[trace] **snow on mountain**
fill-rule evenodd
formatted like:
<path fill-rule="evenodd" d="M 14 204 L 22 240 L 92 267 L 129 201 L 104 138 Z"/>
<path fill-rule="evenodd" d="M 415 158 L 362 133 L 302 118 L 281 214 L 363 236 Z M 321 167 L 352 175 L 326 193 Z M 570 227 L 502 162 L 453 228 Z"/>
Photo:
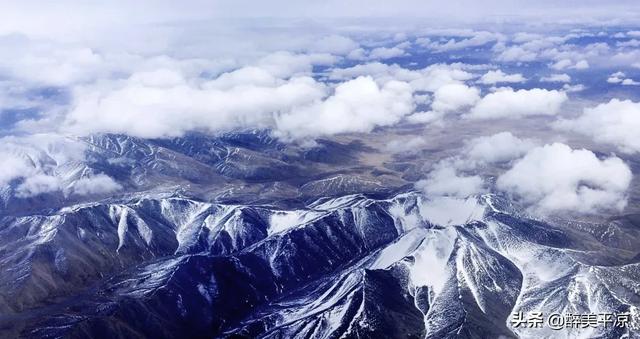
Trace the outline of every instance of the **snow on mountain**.
<path fill-rule="evenodd" d="M 459 337 L 538 337 L 552 334 L 533 329 L 513 328 L 507 320 L 514 311 L 574 312 L 578 313 L 631 311 L 637 324 L 640 293 L 633 282 L 639 278 L 638 248 L 630 246 L 640 240 L 638 217 L 630 217 L 588 227 L 565 224 L 551 224 L 527 218 L 500 196 L 486 195 L 467 199 L 439 201 L 413 191 L 374 199 L 362 194 L 320 199 L 301 207 L 288 209 L 267 205 L 212 203 L 185 197 L 160 196 L 80 205 L 58 209 L 46 215 L 3 217 L 0 226 L 0 266 L 4 273 L 0 279 L 0 327 L 6 335 L 17 334 L 52 337 L 115 333 L 126 336 L 253 337 Z M 567 337 L 577 335 L 610 338 L 635 334 L 619 327 L 552 333 Z M 609 248 L 604 255 L 598 249 Z"/>

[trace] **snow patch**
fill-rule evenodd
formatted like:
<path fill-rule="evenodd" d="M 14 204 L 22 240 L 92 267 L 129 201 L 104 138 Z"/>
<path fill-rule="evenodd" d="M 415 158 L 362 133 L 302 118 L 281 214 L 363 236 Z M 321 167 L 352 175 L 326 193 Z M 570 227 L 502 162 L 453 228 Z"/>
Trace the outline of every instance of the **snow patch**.
<path fill-rule="evenodd" d="M 411 230 L 420 226 L 422 222 L 419 215 L 416 213 L 408 213 L 405 209 L 403 205 L 396 203 L 389 208 L 389 213 L 399 225 L 401 229 L 398 231 L 403 231 L 405 232 Z"/>
<path fill-rule="evenodd" d="M 443 226 L 462 225 L 477 220 L 482 220 L 485 213 L 485 207 L 479 203 L 475 197 L 471 197 L 464 199 L 449 197 L 439 197 L 424 201 L 419 206 L 419 210 L 423 220 L 428 221 L 434 224 Z"/>
<path fill-rule="evenodd" d="M 418 250 L 414 253 L 415 261 L 410 271 L 410 276 L 414 286 L 430 286 L 436 294 L 440 293 L 445 284 L 449 278 L 446 270 L 446 266 L 453 250 L 457 233 L 454 228 L 449 228 L 442 230 L 430 230 Z"/>
<path fill-rule="evenodd" d="M 279 233 L 296 227 L 307 223 L 312 220 L 316 219 L 322 213 L 295 210 L 297 211 L 280 211 L 276 212 L 270 216 L 269 226 L 268 231 L 269 236 L 273 234 Z"/>
<path fill-rule="evenodd" d="M 327 200 L 321 199 L 313 203 L 308 207 L 310 207 L 316 210 L 331 210 L 336 209 L 347 206 L 351 204 L 355 201 L 364 198 L 364 196 L 359 194 L 354 194 Z"/>
<path fill-rule="evenodd" d="M 394 243 L 388 246 L 379 252 L 375 260 L 370 267 L 372 269 L 385 269 L 397 262 L 408 256 L 418 248 L 428 231 L 427 229 L 421 228 L 417 228 L 406 234 Z"/>

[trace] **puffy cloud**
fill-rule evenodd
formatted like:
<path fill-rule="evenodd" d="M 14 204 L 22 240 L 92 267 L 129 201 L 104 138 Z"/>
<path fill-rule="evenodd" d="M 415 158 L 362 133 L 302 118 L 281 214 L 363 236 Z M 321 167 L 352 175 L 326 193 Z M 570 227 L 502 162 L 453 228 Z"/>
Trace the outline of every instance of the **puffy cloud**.
<path fill-rule="evenodd" d="M 465 152 L 466 158 L 473 163 L 497 163 L 509 161 L 520 157 L 527 153 L 534 145 L 533 141 L 526 139 L 522 139 L 515 137 L 511 132 L 501 132 L 493 135 L 476 138 L 468 142 Z"/>
<path fill-rule="evenodd" d="M 421 45 L 432 49 L 438 52 L 444 52 L 462 49 L 466 48 L 483 46 L 489 43 L 497 41 L 503 38 L 501 34 L 484 31 L 472 32 L 469 38 L 461 39 L 457 40 L 451 39 L 443 43 L 431 42 L 427 39 L 422 41 Z"/>
<path fill-rule="evenodd" d="M 577 62 L 576 63 L 572 68 L 579 70 L 581 70 L 588 69 L 590 66 L 587 60 L 581 60 Z"/>
<path fill-rule="evenodd" d="M 248 126 L 254 127 L 259 126 L 267 127 L 273 124 L 273 113 L 290 110 L 294 107 L 315 102 L 326 96 L 327 91 L 324 85 L 308 77 L 296 77 L 289 80 L 265 81 L 261 75 L 248 72 L 240 77 L 229 76 L 218 81 L 196 83 L 176 78 L 174 82 L 165 82 L 148 81 L 148 76 L 135 74 L 125 81 L 103 86 L 99 85 L 78 88 L 74 94 L 75 99 L 73 107 L 66 118 L 66 129 L 75 133 L 84 134 L 103 132 L 120 133 L 147 138 L 177 136 L 193 130 L 213 131 Z"/>
<path fill-rule="evenodd" d="M 626 191 L 632 179 L 632 174 L 629 168 L 620 158 L 612 157 L 601 160 L 597 158 L 593 152 L 583 149 L 575 150 L 564 144 L 556 143 L 532 149 L 521 159 L 515 162 L 512 168 L 498 177 L 496 184 L 497 188 L 514 195 L 540 212 L 569 211 L 591 213 L 605 209 L 622 210 L 626 205 Z"/>
<path fill-rule="evenodd" d="M 65 86 L 81 82 L 89 81 L 103 75 L 110 68 L 114 69 L 116 65 L 111 65 L 101 56 L 90 48 L 84 47 L 64 47 L 34 42 L 24 36 L 0 37 L 0 42 L 3 46 L 0 56 L 0 68 L 3 76 L 23 82 L 47 86 Z"/>
<path fill-rule="evenodd" d="M 314 44 L 310 49 L 311 51 L 321 53 L 328 53 L 340 55 L 345 55 L 358 48 L 359 48 L 359 44 L 350 38 L 339 35 L 330 35 L 322 38 L 315 42 Z"/>
<path fill-rule="evenodd" d="M 334 64 L 337 60 L 337 58 L 329 54 L 323 53 L 299 54 L 283 51 L 271 53 L 257 60 L 253 65 L 262 69 L 279 78 L 288 78 L 297 75 L 309 75 L 312 71 L 314 65 L 322 65 L 326 66 Z"/>
<path fill-rule="evenodd" d="M 555 36 L 531 35 L 524 38 L 517 34 L 513 40 L 514 44 L 508 46 L 504 44 L 496 44 L 493 50 L 497 54 L 496 60 L 506 62 L 531 62 L 550 61 L 549 67 L 556 70 L 573 69 L 584 69 L 589 68 L 589 61 L 593 60 L 598 62 L 604 59 L 600 57 L 611 53 L 609 46 L 605 43 L 577 44 L 569 42 L 570 40 L 584 36 L 589 33 L 571 33 L 563 36 Z"/>
<path fill-rule="evenodd" d="M 122 188 L 120 184 L 116 183 L 111 177 L 103 174 L 94 174 L 94 170 L 87 166 L 88 162 L 85 156 L 86 144 L 80 140 L 55 134 L 35 134 L 30 136 L 18 137 L 5 137 L 0 140 L 0 156 L 3 160 L 3 165 L 0 169 L 0 187 L 10 185 L 14 186 L 14 193 L 16 197 L 24 198 L 36 196 L 40 194 L 57 192 L 67 196 L 72 195 L 99 195 L 113 192 Z M 82 172 L 77 170 L 83 168 Z"/>
<path fill-rule="evenodd" d="M 446 84 L 461 83 L 472 78 L 473 75 L 465 70 L 463 65 L 452 64 L 452 65 L 435 64 L 422 69 L 419 73 L 419 75 L 409 82 L 416 91 L 425 91 L 434 92 Z"/>
<path fill-rule="evenodd" d="M 431 104 L 431 110 L 424 112 L 417 112 L 407 117 L 407 121 L 411 123 L 421 124 L 442 123 L 443 119 L 447 113 L 451 113 L 471 106 L 477 102 L 480 98 L 480 93 L 477 88 L 467 86 L 461 83 L 453 83 L 444 85 L 436 90 L 433 96 L 433 100 Z"/>
<path fill-rule="evenodd" d="M 77 89 L 75 105 L 67 117 L 67 129 L 76 133 L 86 134 L 100 132 L 123 133 L 146 138 L 178 136 L 192 130 L 215 131 L 240 127 L 275 127 L 277 135 L 287 138 L 300 138 L 347 132 L 366 132 L 377 126 L 393 124 L 413 110 L 412 89 L 408 84 L 390 80 L 380 87 L 371 77 L 358 78 L 338 85 L 333 96 L 326 85 L 308 77 L 296 77 L 286 80 L 274 76 L 272 68 L 247 67 L 220 75 L 213 80 L 202 81 L 187 79 L 179 73 L 167 70 L 151 72 L 135 73 L 127 80 L 111 84 L 107 88 L 93 86 Z M 282 70 L 275 70 L 276 74 L 283 75 Z"/>
<path fill-rule="evenodd" d="M 623 100 L 613 99 L 607 103 L 603 103 L 591 108 L 585 108 L 581 116 L 572 120 L 562 120 L 555 123 L 555 127 L 590 136 L 597 142 L 615 145 L 619 149 L 623 152 L 629 153 L 640 152 L 640 113 L 640 104 L 629 100 Z"/>
<path fill-rule="evenodd" d="M 37 174 L 32 176 L 26 177 L 22 183 L 17 187 L 16 192 L 16 196 L 22 198 L 35 196 L 40 194 L 53 192 L 58 191 L 62 189 L 62 183 L 60 178 L 53 176 L 42 174 Z"/>
<path fill-rule="evenodd" d="M 15 179 L 23 177 L 31 174 L 35 172 L 33 166 L 31 166 L 26 158 L 10 153 L 5 150 L 5 151 L 0 152 L 0 158 L 2 158 L 3 163 L 0 167 L 0 186 L 4 186 L 8 184 Z"/>
<path fill-rule="evenodd" d="M 361 48 L 357 48 L 349 52 L 346 56 L 346 58 L 353 60 L 366 60 L 367 58 L 367 52 L 365 49 Z"/>
<path fill-rule="evenodd" d="M 406 55 L 404 49 L 397 47 L 390 47 L 392 48 L 384 47 L 379 47 L 374 49 L 369 53 L 368 58 L 374 60 L 383 60 Z"/>
<path fill-rule="evenodd" d="M 82 178 L 74 182 L 71 187 L 71 192 L 76 195 L 93 195 L 111 193 L 122 189 L 122 186 L 116 182 L 110 177 L 104 174 L 99 174 L 94 176 Z"/>
<path fill-rule="evenodd" d="M 404 80 L 408 80 L 409 77 L 414 78 L 418 77 L 413 71 L 403 68 L 396 64 L 390 65 L 379 62 L 371 62 L 369 63 L 360 64 L 347 68 L 335 68 L 330 71 L 329 78 L 333 80 L 347 80 L 355 78 L 359 76 L 371 76 L 376 79 L 380 79 L 389 80 L 393 79 Z"/>
<path fill-rule="evenodd" d="M 416 188 L 424 191 L 427 195 L 436 196 L 447 196 L 463 198 L 475 194 L 481 193 L 485 190 L 484 186 L 484 182 L 480 176 L 466 176 L 462 174 L 451 164 L 445 161 L 438 164 L 435 169 L 428 174 L 427 178 L 416 183 Z"/>
<path fill-rule="evenodd" d="M 553 64 L 551 67 L 552 68 L 556 70 L 562 70 L 567 68 L 572 65 L 572 61 L 569 59 L 561 59 Z"/>
<path fill-rule="evenodd" d="M 478 81 L 483 84 L 491 85 L 499 83 L 521 83 L 526 81 L 523 75 L 519 73 L 511 74 L 507 74 L 500 70 L 491 70 L 484 74 Z"/>
<path fill-rule="evenodd" d="M 476 88 L 467 86 L 463 84 L 448 84 L 439 88 L 434 92 L 434 96 L 432 104 L 432 110 L 439 112 L 451 112 L 462 108 L 471 106 L 480 100 L 480 91 Z"/>
<path fill-rule="evenodd" d="M 586 87 L 584 85 L 580 84 L 572 85 L 568 84 L 564 84 L 562 88 L 564 92 L 578 92 L 584 90 Z"/>
<path fill-rule="evenodd" d="M 84 144 L 74 139 L 56 134 L 35 134 L 24 136 L 9 136 L 0 138 L 0 158 L 6 159 L 5 164 L 0 171 L 0 185 L 5 184 L 14 179 L 40 173 L 49 173 L 53 172 L 57 165 L 60 164 L 83 160 L 86 148 Z"/>
<path fill-rule="evenodd" d="M 571 69 L 582 70 L 587 69 L 591 66 L 590 65 L 587 60 L 580 60 L 574 63 L 572 60 L 568 59 L 562 59 L 558 61 L 551 65 L 551 69 L 552 68 L 556 70 L 561 70 L 569 68 Z"/>
<path fill-rule="evenodd" d="M 608 84 L 609 83 L 615 84 L 620 83 L 623 81 L 625 76 L 626 76 L 624 72 L 619 71 L 610 75 L 607 80 Z"/>
<path fill-rule="evenodd" d="M 607 60 L 606 66 L 610 67 L 615 66 L 625 68 L 631 66 L 632 68 L 634 64 L 638 64 L 638 60 L 640 60 L 640 49 L 634 49 L 627 51 L 621 52 L 610 56 Z"/>
<path fill-rule="evenodd" d="M 403 56 L 407 55 L 405 49 L 409 47 L 409 43 L 405 42 L 391 47 L 377 47 L 367 51 L 363 48 L 355 48 L 345 55 L 347 58 L 353 60 L 369 60 L 373 61 L 380 60 L 384 60 Z"/>
<path fill-rule="evenodd" d="M 628 31 L 626 34 L 627 36 L 632 37 L 640 37 L 640 31 Z"/>
<path fill-rule="evenodd" d="M 278 115 L 276 119 L 276 134 L 285 138 L 305 138 L 349 132 L 368 132 L 377 126 L 387 126 L 397 123 L 406 115 L 412 112 L 414 107 L 411 88 L 407 83 L 398 81 L 390 81 L 380 87 L 371 77 L 359 77 L 336 86 L 333 94 L 325 100 L 297 107 L 287 112 Z"/>
<path fill-rule="evenodd" d="M 637 48 L 635 47 L 640 47 L 640 40 L 635 39 L 631 39 L 633 40 L 630 40 L 622 42 L 617 42 L 616 45 L 617 47 L 621 47 L 623 48 L 628 47 Z"/>
<path fill-rule="evenodd" d="M 431 65 L 422 69 L 414 70 L 407 69 L 395 64 L 389 65 L 378 62 L 373 62 L 342 69 L 334 69 L 329 73 L 329 78 L 333 80 L 343 80 L 352 79 L 361 76 L 371 76 L 379 83 L 383 83 L 392 80 L 396 80 L 408 82 L 415 91 L 424 91 L 433 92 L 445 85 L 455 83 L 460 83 L 473 78 L 473 74 L 465 70 L 466 65 L 462 64 L 437 64 Z"/>
<path fill-rule="evenodd" d="M 541 78 L 542 83 L 543 82 L 559 82 L 566 83 L 571 82 L 571 77 L 567 74 L 552 74 Z"/>
<path fill-rule="evenodd" d="M 554 115 L 558 113 L 563 103 L 568 99 L 566 94 L 560 91 L 535 88 L 528 90 L 521 90 L 505 89 L 489 94 L 484 97 L 474 106 L 466 117 L 470 119 L 484 119 L 515 118 L 536 115 Z"/>
<path fill-rule="evenodd" d="M 528 50 L 520 46 L 511 46 L 500 52 L 500 53 L 497 57 L 497 61 L 510 62 L 529 62 L 534 61 L 538 58 L 538 54 L 536 52 Z"/>
<path fill-rule="evenodd" d="M 444 168 L 453 170 L 458 178 L 460 172 L 476 172 L 481 167 L 493 164 L 506 164 L 525 155 L 529 150 L 535 147 L 535 141 L 528 139 L 521 139 L 508 132 L 502 132 L 489 136 L 484 136 L 472 139 L 466 142 L 463 148 L 456 155 L 443 159 L 434 167 L 435 169 L 432 173 L 438 174 L 435 170 L 440 170 Z M 448 173 L 443 172 L 443 175 Z"/>

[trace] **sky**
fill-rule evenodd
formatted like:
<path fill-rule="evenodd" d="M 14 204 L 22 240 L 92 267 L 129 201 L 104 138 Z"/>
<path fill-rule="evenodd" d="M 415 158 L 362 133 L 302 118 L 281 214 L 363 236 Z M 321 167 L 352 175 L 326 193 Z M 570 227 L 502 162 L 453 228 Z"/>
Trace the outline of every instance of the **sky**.
<path fill-rule="evenodd" d="M 526 22 L 533 25 L 548 22 L 613 22 L 621 24 L 634 22 L 640 12 L 640 4 L 636 1 L 598 1 L 594 0 L 542 1 L 504 0 L 474 1 L 470 0 L 438 1 L 402 0 L 392 2 L 379 0 L 369 1 L 362 0 L 352 1 L 303 1 L 281 0 L 265 2 L 248 0 L 218 1 L 191 0 L 178 2 L 165 0 L 124 1 L 120 0 L 106 2 L 69 0 L 55 1 L 26 1 L 0 3 L 0 33 L 24 33 L 29 35 L 44 36 L 61 40 L 94 38 L 98 35 L 125 29 L 130 33 L 147 25 L 178 24 L 184 28 L 189 24 L 203 21 L 214 22 L 221 20 L 256 18 L 285 18 L 301 20 L 366 18 L 371 19 L 384 18 L 399 22 L 428 20 L 439 25 L 450 25 L 454 23 L 474 24 L 484 22 L 493 23 L 507 21 Z"/>
<path fill-rule="evenodd" d="M 411 124 L 421 126 L 427 135 L 433 127 L 504 123 L 505 130 L 471 139 L 462 149 L 425 168 L 424 176 L 414 186 L 427 194 L 463 197 L 496 190 L 514 196 L 541 214 L 559 209 L 593 214 L 605 210 L 621 212 L 628 207 L 629 193 L 635 184 L 632 166 L 640 149 L 640 106 L 637 89 L 640 84 L 640 29 L 637 25 L 640 6 L 636 1 L 482 1 L 351 1 L 278 1 L 266 3 L 246 1 L 113 1 L 109 2 L 73 1 L 40 2 L 26 1 L 0 4 L 0 153 L 9 165 L 0 170 L 0 186 L 20 199 L 49 192 L 93 196 L 121 190 L 123 185 L 97 170 L 72 181 L 58 176 L 58 164 L 89 161 L 75 138 L 101 133 L 117 133 L 143 138 L 172 138 L 195 132 L 211 133 L 244 128 L 267 129 L 282 142 L 314 146 L 316 139 Z M 518 135 L 534 122 L 545 138 Z M 403 153 L 403 141 L 390 139 L 388 152 Z M 501 169 L 493 180 L 479 173 L 488 166 Z M 55 163 L 30 161 L 39 154 L 47 154 Z M 426 142 L 418 135 L 407 144 L 422 148 Z"/>

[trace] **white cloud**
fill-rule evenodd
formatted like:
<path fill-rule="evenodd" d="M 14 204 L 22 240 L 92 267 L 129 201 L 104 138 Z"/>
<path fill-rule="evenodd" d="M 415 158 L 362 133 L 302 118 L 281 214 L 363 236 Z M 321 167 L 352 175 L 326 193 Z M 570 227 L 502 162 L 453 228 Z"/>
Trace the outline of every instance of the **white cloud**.
<path fill-rule="evenodd" d="M 630 49 L 632 50 L 623 51 L 609 56 L 606 60 L 606 66 L 611 67 L 611 66 L 626 67 L 630 65 L 636 64 L 640 58 L 640 49 Z"/>
<path fill-rule="evenodd" d="M 572 85 L 568 84 L 564 84 L 562 88 L 564 92 L 577 92 L 582 91 L 587 88 L 584 85 L 580 84 Z"/>
<path fill-rule="evenodd" d="M 17 164 L 22 163 L 33 170 L 24 170 L 24 166 L 18 166 L 26 174 L 38 172 L 52 172 L 56 165 L 59 164 L 83 160 L 86 147 L 83 143 L 71 138 L 55 134 L 33 134 L 25 136 L 9 136 L 0 138 L 0 153 L 3 159 L 13 159 L 12 163 Z M 2 169 L 7 170 L 11 167 L 6 166 Z M 0 179 L 0 183 L 5 182 Z"/>
<path fill-rule="evenodd" d="M 608 79 L 607 80 L 608 83 L 615 84 L 619 84 L 627 86 L 632 85 L 640 85 L 640 82 L 636 82 L 635 80 L 628 78 L 626 78 L 626 74 L 623 72 L 619 71 L 610 75 Z"/>
<path fill-rule="evenodd" d="M 0 156 L 3 160 L 3 165 L 0 169 L 0 188 L 10 185 L 14 186 L 13 193 L 16 197 L 25 198 L 47 193 L 59 193 L 66 197 L 72 194 L 78 195 L 101 194 L 110 193 L 122 188 L 113 179 L 103 174 L 93 174 L 94 170 L 88 166 L 88 161 L 85 156 L 86 144 L 79 139 L 53 134 L 35 134 L 21 137 L 10 136 L 0 139 Z"/>
<path fill-rule="evenodd" d="M 288 111 L 295 107 L 320 100 L 327 95 L 326 86 L 308 77 L 295 77 L 289 80 L 280 80 L 267 83 L 255 72 L 241 77 L 221 76 L 224 80 L 202 81 L 198 82 L 190 81 L 157 84 L 135 74 L 125 81 L 110 84 L 89 86 L 75 89 L 73 107 L 66 117 L 65 129 L 74 133 L 85 134 L 104 132 L 119 133 L 148 138 L 158 137 L 181 136 L 186 132 L 195 130 L 212 131 L 242 127 L 267 127 L 273 124 L 273 114 L 282 111 Z M 224 89 L 217 87 L 230 87 Z"/>
<path fill-rule="evenodd" d="M 34 42 L 26 38 L 10 40 L 0 36 L 3 48 L 0 52 L 0 68 L 4 76 L 18 81 L 40 85 L 63 86 L 89 81 L 101 76 L 110 68 L 116 68 L 115 64 L 111 66 L 103 57 L 87 47 L 64 47 Z"/>
<path fill-rule="evenodd" d="M 276 119 L 276 134 L 285 138 L 305 138 L 349 132 L 370 132 L 375 126 L 387 126 L 397 123 L 406 115 L 412 112 L 414 107 L 411 88 L 407 83 L 398 81 L 390 81 L 380 87 L 371 77 L 359 77 L 337 86 L 333 95 L 322 101 L 316 101 L 310 104 L 296 107 L 289 111 L 278 115 Z"/>
<path fill-rule="evenodd" d="M 640 31 L 628 31 L 626 34 L 627 36 L 632 37 L 640 37 Z"/>
<path fill-rule="evenodd" d="M 8 184 L 13 180 L 26 176 L 30 175 L 35 172 L 34 168 L 29 164 L 28 159 L 15 154 L 5 151 L 0 152 L 0 157 L 3 163 L 0 167 L 0 186 L 4 186 Z"/>
<path fill-rule="evenodd" d="M 355 78 L 359 76 L 371 76 L 379 83 L 384 83 L 391 80 L 397 80 L 409 83 L 415 91 L 424 91 L 433 92 L 445 85 L 455 83 L 460 83 L 473 78 L 473 74 L 465 70 L 466 65 L 462 64 L 437 64 L 431 65 L 422 69 L 414 70 L 407 69 L 395 64 L 389 65 L 378 62 L 357 65 L 349 68 L 330 70 L 329 78 L 333 80 L 346 80 Z"/>
<path fill-rule="evenodd" d="M 337 58 L 329 54 L 323 53 L 299 54 L 283 51 L 271 53 L 261 58 L 255 62 L 255 66 L 260 68 L 279 78 L 288 78 L 297 75 L 309 75 L 312 71 L 313 65 L 333 65 L 337 60 Z"/>
<path fill-rule="evenodd" d="M 62 183 L 60 178 L 53 176 L 42 174 L 37 174 L 32 176 L 26 177 L 23 182 L 19 185 L 16 190 L 16 196 L 23 198 L 35 196 L 41 194 L 53 192 L 58 191 L 62 189 Z"/>
<path fill-rule="evenodd" d="M 445 116 L 449 113 L 453 113 L 469 107 L 476 103 L 480 98 L 480 93 L 477 88 L 467 86 L 461 83 L 451 83 L 438 88 L 434 93 L 430 111 L 422 112 L 417 112 L 408 116 L 407 119 L 410 123 L 423 124 L 442 123 Z"/>
<path fill-rule="evenodd" d="M 359 44 L 353 40 L 347 37 L 339 35 L 330 35 L 322 38 L 315 42 L 313 46 L 309 49 L 313 52 L 323 53 L 327 53 L 339 55 L 344 55 L 349 53 L 354 50 L 359 48 Z"/>
<path fill-rule="evenodd" d="M 633 48 L 640 47 L 640 40 L 634 39 L 630 40 L 621 42 L 620 41 L 615 44 L 617 45 L 615 46 L 624 48 L 627 47 L 631 47 Z"/>
<path fill-rule="evenodd" d="M 421 44 L 438 52 L 445 52 L 467 48 L 483 46 L 489 43 L 497 41 L 504 37 L 500 34 L 484 31 L 470 32 L 471 37 L 457 40 L 455 39 L 450 39 L 447 41 L 442 43 L 434 42 L 430 42 L 429 39 L 421 41 Z"/>
<path fill-rule="evenodd" d="M 452 112 L 462 108 L 471 106 L 480 100 L 480 91 L 476 88 L 467 86 L 463 84 L 448 84 L 439 88 L 434 92 L 434 96 L 432 104 L 432 110 L 440 112 Z"/>
<path fill-rule="evenodd" d="M 565 144 L 555 143 L 532 149 L 508 171 L 498 177 L 496 185 L 499 189 L 514 195 L 540 212 L 569 211 L 588 213 L 593 213 L 603 209 L 612 209 L 620 211 L 626 206 L 626 191 L 631 181 L 632 174 L 628 166 L 620 159 L 616 157 L 610 157 L 603 160 L 598 159 L 593 152 L 584 149 L 574 150 Z"/>
<path fill-rule="evenodd" d="M 89 177 L 82 178 L 72 183 L 71 189 L 72 193 L 76 195 L 88 195 L 105 194 L 114 192 L 122 189 L 122 186 L 116 182 L 110 177 L 104 174 L 100 174 Z"/>
<path fill-rule="evenodd" d="M 434 92 L 441 87 L 448 84 L 457 83 L 461 83 L 472 78 L 474 75 L 468 72 L 463 69 L 463 65 L 452 64 L 452 65 L 435 64 L 422 69 L 417 77 L 410 81 L 411 86 L 416 90 Z"/>
<path fill-rule="evenodd" d="M 526 81 L 523 75 L 519 73 L 511 74 L 507 74 L 500 70 L 491 70 L 484 74 L 478 81 L 483 84 L 491 85 L 499 83 L 521 83 Z"/>
<path fill-rule="evenodd" d="M 0 156 L 3 160 L 3 165 L 0 169 L 0 188 L 10 184 L 15 185 L 14 193 L 16 197 L 24 198 L 36 196 L 40 194 L 57 192 L 67 196 L 71 194 L 78 195 L 87 195 L 111 193 L 123 187 L 105 174 L 93 174 L 93 169 L 87 166 L 87 161 L 85 157 L 86 145 L 81 141 L 74 138 L 53 134 L 36 134 L 22 137 L 5 137 L 0 140 Z M 77 170 L 83 168 L 82 172 Z"/>
<path fill-rule="evenodd" d="M 304 60 L 296 67 L 297 56 L 278 54 L 261 59 L 258 63 L 261 67 L 251 66 L 225 73 L 211 80 L 187 78 L 176 70 L 164 70 L 135 73 L 127 80 L 78 88 L 74 94 L 75 101 L 72 109 L 66 117 L 65 130 L 81 134 L 105 132 L 120 133 L 147 138 L 180 136 L 187 132 L 196 130 L 210 132 L 242 127 L 276 128 L 276 134 L 284 138 L 301 138 L 348 132 L 366 132 L 377 126 L 384 126 L 396 123 L 413 109 L 412 90 L 407 83 L 391 80 L 379 85 L 370 77 L 363 77 L 338 84 L 333 95 L 330 87 L 309 77 L 295 75 L 309 64 Z M 290 68 L 283 69 L 276 60 L 285 59 Z M 292 74 L 292 78 L 287 79 L 279 78 Z"/>
<path fill-rule="evenodd" d="M 524 139 L 519 139 L 509 132 L 501 132 L 490 136 L 479 137 L 468 142 L 465 152 L 466 158 L 473 163 L 497 163 L 509 161 L 520 157 L 527 153 L 535 145 L 532 140 Z"/>
<path fill-rule="evenodd" d="M 376 48 L 369 52 L 368 58 L 372 60 L 383 60 L 403 56 L 406 54 L 405 50 L 401 48 L 396 46 L 391 48 L 385 47 L 380 47 Z"/>
<path fill-rule="evenodd" d="M 541 80 L 543 82 L 559 82 L 566 83 L 571 82 L 571 78 L 568 74 L 564 73 L 562 74 L 552 74 L 548 76 L 542 77 Z"/>
<path fill-rule="evenodd" d="M 565 69 L 569 67 L 573 64 L 571 60 L 569 59 L 561 59 L 553 64 L 551 67 L 552 68 L 556 70 L 561 70 Z"/>
<path fill-rule="evenodd" d="M 551 65 L 551 69 L 552 68 L 556 70 L 561 70 L 569 68 L 570 69 L 582 70 L 587 69 L 591 66 L 590 65 L 588 61 L 583 59 L 578 61 L 574 63 L 572 60 L 568 59 L 562 59 L 558 61 Z M 569 54 L 573 54 L 571 53 L 564 53 L 564 55 Z"/>
<path fill-rule="evenodd" d="M 629 100 L 623 100 L 613 99 L 607 103 L 603 103 L 591 108 L 585 108 L 581 116 L 573 120 L 562 120 L 553 125 L 558 128 L 569 130 L 582 134 L 590 136 L 597 142 L 615 145 L 619 149 L 624 152 L 629 153 L 640 152 L 640 113 L 640 103 L 633 102 Z"/>
<path fill-rule="evenodd" d="M 523 90 L 514 91 L 511 89 L 505 89 L 489 94 L 484 97 L 474 106 L 466 117 L 470 119 L 485 119 L 514 118 L 537 115 L 556 115 L 559 111 L 562 104 L 567 100 L 567 96 L 564 92 L 534 88 L 529 90 Z"/>
<path fill-rule="evenodd" d="M 427 195 L 434 196 L 449 196 L 463 198 L 485 191 L 484 182 L 480 176 L 466 176 L 458 172 L 455 166 L 445 161 L 438 164 L 435 169 L 428 174 L 427 179 L 421 180 L 416 183 L 416 188 L 424 191 Z"/>
<path fill-rule="evenodd" d="M 622 78 L 626 76 L 625 73 L 618 71 L 620 72 L 618 72 L 611 74 L 607 80 L 608 83 L 617 84 L 615 83 L 620 83 L 624 80 Z"/>
<path fill-rule="evenodd" d="M 528 62 L 535 61 L 538 57 L 537 52 L 531 51 L 524 48 L 520 46 L 511 46 L 500 52 L 500 53 L 497 57 L 497 61 L 510 62 Z"/>
<path fill-rule="evenodd" d="M 588 69 L 590 66 L 587 60 L 581 60 L 577 62 L 572 68 L 579 70 L 581 70 Z"/>

